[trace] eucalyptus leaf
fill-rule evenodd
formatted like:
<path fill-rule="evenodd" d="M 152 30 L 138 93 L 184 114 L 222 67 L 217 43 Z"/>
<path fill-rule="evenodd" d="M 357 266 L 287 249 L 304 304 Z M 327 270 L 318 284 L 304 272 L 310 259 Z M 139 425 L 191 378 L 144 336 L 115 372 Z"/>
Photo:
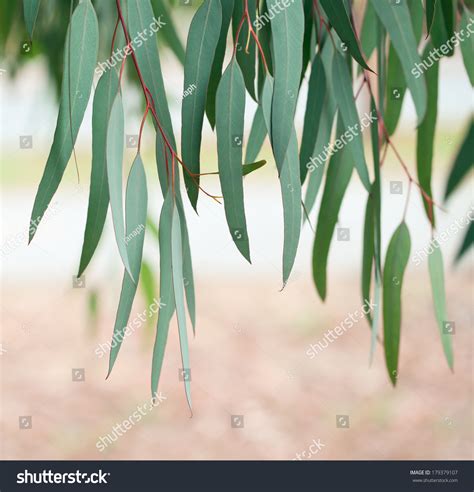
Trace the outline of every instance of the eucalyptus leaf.
<path fill-rule="evenodd" d="M 40 0 L 23 0 L 23 7 L 25 23 L 30 39 L 34 38 L 33 37 L 33 33 L 40 5 Z"/>

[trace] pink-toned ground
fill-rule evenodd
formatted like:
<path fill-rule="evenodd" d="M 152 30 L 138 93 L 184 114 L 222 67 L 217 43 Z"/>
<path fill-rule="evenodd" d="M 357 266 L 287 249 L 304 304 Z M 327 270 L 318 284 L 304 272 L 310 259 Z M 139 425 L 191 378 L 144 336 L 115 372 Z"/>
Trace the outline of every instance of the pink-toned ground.
<path fill-rule="evenodd" d="M 472 375 L 472 267 L 449 272 L 447 282 L 449 314 L 456 324 L 454 339 L 455 373 L 451 374 L 444 359 L 434 317 L 427 273 L 408 274 L 404 291 L 404 310 L 398 388 L 392 389 L 387 377 L 380 345 L 372 368 L 367 368 L 370 334 L 366 321 L 361 321 L 312 360 L 305 353 L 308 347 L 361 305 L 357 278 L 329 278 L 329 298 L 324 306 L 317 298 L 309 277 L 298 275 L 281 294 L 274 282 L 261 275 L 245 279 L 226 276 L 198 279 L 198 334 L 191 342 L 192 391 L 194 415 L 191 419 L 178 378 L 179 358 L 176 328 L 173 324 L 160 388 L 166 399 L 102 452 L 97 451 L 96 442 L 148 401 L 152 337 L 145 327 L 126 340 L 111 378 L 105 381 L 107 360 L 93 354 L 97 344 L 108 340 L 115 312 L 116 290 L 104 285 L 98 331 L 91 334 L 85 310 L 85 290 L 54 287 L 5 288 L 2 301 L 2 316 L 1 397 L 1 446 L 3 459 L 291 459 L 305 450 L 310 459 L 472 459 L 473 426 Z M 72 368 L 85 368 L 85 382 L 72 382 Z M 19 416 L 32 416 L 32 430 L 19 430 Z M 349 428 L 336 428 L 336 415 L 349 415 Z M 232 415 L 244 415 L 244 427 L 235 429 L 230 424 Z M 322 449 L 310 456 L 309 448 L 314 439 Z"/>

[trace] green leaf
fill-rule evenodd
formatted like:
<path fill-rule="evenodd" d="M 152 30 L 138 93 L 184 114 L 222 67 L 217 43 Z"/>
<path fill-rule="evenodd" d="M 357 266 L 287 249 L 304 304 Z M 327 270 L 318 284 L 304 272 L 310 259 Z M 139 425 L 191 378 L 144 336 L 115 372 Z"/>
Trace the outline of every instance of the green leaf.
<path fill-rule="evenodd" d="M 452 44 L 450 41 L 454 34 L 454 9 L 453 0 L 437 0 L 437 1 L 434 7 L 434 18 L 432 22 L 430 34 L 434 47 L 440 49 L 443 55 L 450 56 L 454 55 L 454 49 Z"/>
<path fill-rule="evenodd" d="M 186 318 L 184 292 L 183 265 L 182 240 L 181 233 L 180 215 L 176 206 L 173 206 L 173 212 L 171 230 L 171 251 L 172 273 L 174 295 L 178 324 L 179 338 L 180 342 L 182 366 L 184 370 L 190 370 L 188 339 L 186 325 Z M 190 380 L 189 378 L 184 378 L 185 393 L 190 410 L 192 411 Z"/>
<path fill-rule="evenodd" d="M 115 97 L 110 114 L 107 130 L 106 147 L 106 154 L 107 174 L 111 209 L 116 241 L 122 261 L 127 271 L 134 281 L 135 278 L 130 267 L 125 238 L 124 214 L 123 207 L 122 184 L 124 144 L 124 113 L 121 94 L 119 92 Z"/>
<path fill-rule="evenodd" d="M 474 120 L 471 119 L 469 128 L 462 143 L 449 176 L 444 198 L 446 201 L 452 193 L 460 184 L 474 164 Z"/>
<path fill-rule="evenodd" d="M 263 145 L 265 138 L 267 134 L 266 126 L 261 106 L 259 106 L 256 111 L 254 117 L 251 128 L 250 134 L 248 139 L 246 151 L 245 156 L 245 163 L 251 163 L 255 161 Z"/>
<path fill-rule="evenodd" d="M 112 69 L 104 73 L 98 82 L 94 97 L 92 121 L 92 165 L 88 208 L 86 225 L 78 275 L 76 276 L 81 277 L 93 256 L 100 239 L 106 219 L 109 202 L 109 194 L 107 176 L 106 151 L 106 139 L 108 122 L 112 106 L 119 89 L 119 82 L 116 70 Z"/>
<path fill-rule="evenodd" d="M 136 292 L 141 268 L 147 211 L 147 186 L 145 173 L 141 157 L 137 154 L 129 174 L 126 193 L 126 231 L 127 235 L 125 239 L 127 254 L 130 261 L 130 275 L 125 271 L 123 277 L 121 294 L 114 327 L 113 340 L 110 353 L 108 377 L 112 371 L 126 333 L 126 328 L 129 320 L 133 302 Z"/>
<path fill-rule="evenodd" d="M 96 16 L 90 0 L 83 0 L 74 11 L 66 38 L 64 69 L 58 118 L 53 142 L 43 175 L 36 195 L 30 222 L 29 237 L 29 243 L 33 239 L 40 222 L 61 181 L 72 151 L 84 114 L 89 99 L 98 50 L 98 25 Z"/>
<path fill-rule="evenodd" d="M 38 13 L 40 4 L 40 0 L 23 0 L 23 5 L 24 17 L 26 28 L 31 41 L 33 37 L 33 33 Z"/>
<path fill-rule="evenodd" d="M 363 304 L 370 301 L 371 297 L 371 291 L 372 269 L 374 257 L 375 233 L 375 216 L 374 205 L 375 199 L 373 189 L 372 190 L 368 197 L 366 207 L 364 225 L 362 264 L 362 296 Z M 372 324 L 372 319 L 369 311 L 366 316 L 370 324 Z"/>
<path fill-rule="evenodd" d="M 163 18 L 167 24 L 158 31 L 158 39 L 162 38 L 173 52 L 180 63 L 184 65 L 185 57 L 185 51 L 182 43 L 178 35 L 170 14 L 163 0 L 152 0 L 154 13 L 156 18 L 164 17 Z"/>
<path fill-rule="evenodd" d="M 314 48 L 313 41 L 314 27 L 313 10 L 314 6 L 313 4 L 313 0 L 303 0 L 304 14 L 305 23 L 304 28 L 303 51 L 302 65 L 301 82 L 303 81 L 308 65 L 310 61 L 314 56 Z"/>
<path fill-rule="evenodd" d="M 348 15 L 341 0 L 321 0 L 321 4 L 325 11 L 331 24 L 343 43 L 347 46 L 352 57 L 364 68 L 368 70 L 371 70 L 366 63 L 360 51 L 358 42 L 357 40 Z"/>
<path fill-rule="evenodd" d="M 284 221 L 283 273 L 283 287 L 287 283 L 293 267 L 298 247 L 300 237 L 302 217 L 302 209 L 301 204 L 302 198 L 300 174 L 299 168 L 298 145 L 296 131 L 293 130 L 285 159 L 280 176 L 280 182 L 283 205 Z"/>
<path fill-rule="evenodd" d="M 191 87 L 194 89 L 183 99 L 182 110 L 182 130 L 181 137 L 182 159 L 191 173 L 200 175 L 200 160 L 201 138 L 208 87 L 214 55 L 220 32 L 222 14 L 220 0 L 206 0 L 197 11 L 190 25 L 187 42 L 186 57 L 184 68 L 184 91 Z M 199 175 L 193 178 L 185 172 L 184 177 L 188 195 L 193 208 L 196 209 L 199 192 Z"/>
<path fill-rule="evenodd" d="M 233 59 L 225 71 L 219 84 L 216 101 L 216 123 L 219 177 L 223 195 L 225 212 L 230 234 L 237 247 L 244 257 L 250 262 L 249 244 L 245 214 L 242 173 L 242 147 L 244 124 L 245 100 L 245 88 L 243 76 L 238 63 Z"/>
<path fill-rule="evenodd" d="M 362 50 L 368 60 L 370 58 L 374 50 L 377 45 L 377 31 L 374 27 L 376 26 L 377 21 L 377 17 L 375 12 L 370 1 L 367 2 L 362 24 L 361 35 L 360 35 Z"/>
<path fill-rule="evenodd" d="M 247 48 L 247 43 L 249 32 L 246 18 L 240 31 L 236 54 L 237 61 L 241 69 L 247 90 L 250 96 L 256 101 L 255 85 L 256 73 L 256 44 L 252 39 Z M 232 19 L 234 39 L 236 38 L 237 30 L 244 13 L 244 2 L 237 0 L 234 5 L 234 10 Z M 248 7 L 251 24 L 254 25 L 256 14 L 257 0 L 248 0 Z"/>
<path fill-rule="evenodd" d="M 416 70 L 416 64 L 421 62 L 417 49 L 417 43 L 410 19 L 410 13 L 406 3 L 392 4 L 388 2 L 381 2 L 377 0 L 370 0 L 379 18 L 389 33 L 391 41 L 400 60 L 407 85 L 411 93 L 415 106 L 419 124 L 423 121 L 426 112 L 427 100 L 426 88 L 423 73 L 418 77 L 415 76 Z"/>
<path fill-rule="evenodd" d="M 161 211 L 159 225 L 160 236 L 159 237 L 160 261 L 160 284 L 159 288 L 160 296 L 160 308 L 158 316 L 157 328 L 152 361 L 151 394 L 156 397 L 158 388 L 169 331 L 170 322 L 175 310 L 175 303 L 173 285 L 172 258 L 172 222 L 174 205 L 173 200 L 172 193 L 168 191 Z"/>
<path fill-rule="evenodd" d="M 474 222 L 470 221 L 469 228 L 464 238 L 460 248 L 456 256 L 455 261 L 458 262 L 464 255 L 474 243 Z"/>
<path fill-rule="evenodd" d="M 426 19 L 427 37 L 429 36 L 432 26 L 434 18 L 435 12 L 436 2 L 437 4 L 438 0 L 425 0 Z"/>
<path fill-rule="evenodd" d="M 302 68 L 302 58 L 304 27 L 304 14 L 302 2 L 294 2 L 282 11 L 275 10 L 280 0 L 268 0 L 269 9 L 278 12 L 271 20 L 274 74 L 274 92 L 272 104 L 272 133 L 271 138 L 277 167 L 280 174 L 292 133 Z"/>
<path fill-rule="evenodd" d="M 465 39 L 460 43 L 462 55 L 465 67 L 470 81 L 472 86 L 474 87 L 474 36 L 470 34 L 469 38 Z M 465 33 L 469 32 L 468 29 L 468 25 L 472 19 L 473 15 L 470 11 L 466 9 L 463 13 L 460 23 L 459 27 L 459 31 Z"/>
<path fill-rule="evenodd" d="M 158 48 L 156 42 L 148 40 L 144 42 L 139 37 L 134 45 L 135 56 L 144 81 L 151 93 L 155 106 L 157 115 L 164 132 L 171 146 L 176 150 L 176 147 L 171 119 L 165 91 Z M 150 0 L 127 0 L 128 27 L 129 33 L 139 33 L 148 32 L 149 27 L 154 18 L 154 13 L 151 5 Z M 159 133 L 157 138 L 160 143 L 163 139 Z"/>
<path fill-rule="evenodd" d="M 362 136 L 362 129 L 357 110 L 353 93 L 352 83 L 346 62 L 343 57 L 336 53 L 333 63 L 333 84 L 343 125 L 341 132 L 337 137 L 339 139 L 348 138 L 347 146 L 351 151 L 357 171 L 365 188 L 369 191 L 371 187 L 365 157 Z M 355 131 L 350 130 L 355 127 Z"/>
<path fill-rule="evenodd" d="M 395 386 L 398 378 L 398 366 L 401 322 L 401 292 L 404 274 L 408 262 L 410 251 L 410 235 L 405 222 L 402 222 L 393 235 L 388 247 L 383 275 L 383 308 L 384 330 L 384 341 L 386 364 L 389 375 L 393 385 Z"/>
<path fill-rule="evenodd" d="M 326 77 L 321 56 L 318 52 L 313 59 L 311 73 L 308 85 L 308 93 L 300 153 L 300 172 L 301 184 L 305 181 L 308 169 L 308 163 L 313 153 L 319 131 L 326 95 Z"/>
<path fill-rule="evenodd" d="M 227 44 L 227 38 L 231 19 L 234 8 L 234 0 L 220 0 L 221 4 L 222 18 L 221 28 L 217 45 L 215 51 L 207 93 L 206 106 L 206 112 L 210 125 L 214 130 L 215 124 L 215 102 L 217 89 L 221 78 L 223 65 Z"/>
<path fill-rule="evenodd" d="M 267 162 L 266 160 L 261 160 L 253 163 L 245 164 L 244 163 L 242 172 L 243 176 L 245 176 L 259 169 L 264 166 Z"/>
<path fill-rule="evenodd" d="M 335 227 L 338 220 L 339 211 L 354 168 L 352 160 L 347 155 L 347 148 L 343 149 L 332 155 L 328 167 L 327 176 L 318 219 L 312 258 L 313 278 L 320 297 L 324 301 L 326 297 L 327 272 L 327 263 L 330 246 Z M 338 131 L 342 129 L 341 120 L 338 123 Z"/>
<path fill-rule="evenodd" d="M 417 171 L 419 183 L 426 194 L 432 198 L 431 181 L 435 133 L 437 117 L 439 65 L 435 64 L 426 74 L 426 78 L 428 94 L 428 105 L 425 118 L 418 129 L 417 138 Z M 435 220 L 434 209 L 431 202 L 430 204 L 422 193 L 422 199 L 427 216 L 434 228 Z M 433 47 L 431 43 L 427 43 L 423 56 L 427 56 L 430 51 Z"/>
<path fill-rule="evenodd" d="M 445 292 L 444 271 L 443 258 L 440 246 L 438 243 L 433 249 L 432 253 L 429 255 L 428 260 L 431 284 L 434 308 L 437 322 L 446 359 L 451 370 L 453 370 L 453 360 L 452 339 L 452 335 L 446 332 L 446 328 L 445 326 L 448 319 L 446 309 L 446 299 Z"/>

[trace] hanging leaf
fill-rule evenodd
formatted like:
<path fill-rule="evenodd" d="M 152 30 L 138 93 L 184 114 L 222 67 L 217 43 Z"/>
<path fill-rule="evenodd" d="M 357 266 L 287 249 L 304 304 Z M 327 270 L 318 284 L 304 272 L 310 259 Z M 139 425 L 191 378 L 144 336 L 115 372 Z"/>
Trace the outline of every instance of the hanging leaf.
<path fill-rule="evenodd" d="M 98 245 L 105 223 L 109 202 L 109 194 L 107 176 L 106 151 L 106 137 L 111 108 L 119 89 L 119 82 L 116 70 L 112 69 L 104 73 L 98 82 L 94 97 L 92 121 L 92 164 L 88 211 L 79 271 L 77 276 L 81 277 L 89 263 Z"/>
<path fill-rule="evenodd" d="M 470 125 L 456 158 L 450 173 L 445 193 L 445 201 L 449 198 L 452 193 L 460 184 L 474 164 L 474 155 L 473 151 L 474 147 L 474 120 L 471 119 Z"/>
<path fill-rule="evenodd" d="M 302 198 L 301 187 L 301 183 L 299 170 L 298 145 L 296 131 L 293 130 L 285 159 L 280 176 L 280 184 L 283 203 L 284 221 L 283 273 L 283 286 L 287 283 L 293 267 L 298 247 L 301 229 L 302 213 L 301 202 Z"/>
<path fill-rule="evenodd" d="M 444 273 L 443 258 L 439 243 L 428 256 L 428 260 L 430 275 L 434 309 L 444 351 L 449 366 L 453 371 L 453 362 L 452 335 L 446 329 L 447 318 Z"/>
<path fill-rule="evenodd" d="M 219 84 L 216 100 L 216 123 L 219 177 L 223 195 L 225 212 L 230 234 L 237 247 L 244 257 L 250 262 L 249 242 L 245 214 L 242 175 L 242 153 L 245 105 L 245 88 L 243 76 L 238 64 L 234 58 L 225 71 Z"/>
<path fill-rule="evenodd" d="M 343 140 L 344 145 L 346 145 L 352 154 L 355 166 L 362 182 L 365 188 L 369 191 L 371 187 L 365 157 L 362 136 L 362 129 L 357 110 L 353 93 L 352 83 L 346 62 L 343 57 L 336 53 L 333 63 L 333 80 L 334 90 L 337 95 L 337 101 L 343 125 L 341 132 L 336 138 Z M 347 138 L 347 143 L 344 143 Z"/>
<path fill-rule="evenodd" d="M 346 10 L 341 0 L 321 0 L 321 4 L 325 11 L 331 24 L 343 43 L 347 46 L 352 57 L 364 68 L 368 70 L 371 70 L 366 63 L 360 51 L 358 42 Z"/>
<path fill-rule="evenodd" d="M 420 65 L 421 61 L 417 51 L 417 44 L 410 18 L 410 13 L 406 3 L 393 4 L 388 2 L 381 2 L 377 0 L 370 0 L 377 15 L 389 33 L 391 41 L 396 51 L 401 62 L 404 75 L 415 105 L 419 124 L 423 121 L 426 112 L 427 100 L 426 88 L 423 73 L 418 77 L 414 76 L 411 70 L 416 70 L 416 64 Z"/>
<path fill-rule="evenodd" d="M 253 172 L 254 171 L 259 169 L 264 166 L 267 162 L 268 161 L 262 160 L 254 163 L 244 164 L 242 173 L 244 177 L 245 176 Z"/>
<path fill-rule="evenodd" d="M 430 33 L 434 47 L 439 49 L 443 55 L 452 56 L 454 52 L 454 48 L 449 40 L 454 37 L 454 9 L 453 0 L 437 0 L 434 7 L 434 17 L 432 21 Z"/>
<path fill-rule="evenodd" d="M 465 67 L 470 81 L 472 86 L 474 87 L 474 37 L 472 34 L 469 38 L 465 39 L 460 43 L 462 55 Z M 473 14 L 469 10 L 465 9 L 462 16 L 460 23 L 459 30 L 465 33 L 469 32 L 468 26 L 471 21 Z"/>
<path fill-rule="evenodd" d="M 383 308 L 384 330 L 384 342 L 386 363 L 388 372 L 393 385 L 395 386 L 398 378 L 398 367 L 401 321 L 401 291 L 405 269 L 408 262 L 410 251 L 410 237 L 408 229 L 404 221 L 402 222 L 393 235 L 388 247 L 383 275 Z"/>
<path fill-rule="evenodd" d="M 248 139 L 245 157 L 245 163 L 253 163 L 256 159 L 263 145 L 267 132 L 262 110 L 261 106 L 259 106 L 256 111 L 254 117 L 251 128 L 250 134 Z"/>
<path fill-rule="evenodd" d="M 427 37 L 429 36 L 432 27 L 435 11 L 436 4 L 439 0 L 425 0 L 426 19 Z"/>
<path fill-rule="evenodd" d="M 314 56 L 314 47 L 313 40 L 314 26 L 313 9 L 314 7 L 313 0 L 303 0 L 304 16 L 304 27 L 303 50 L 302 65 L 301 82 L 303 81 L 308 65 L 310 61 Z"/>
<path fill-rule="evenodd" d="M 352 161 L 347 155 L 347 148 L 343 149 L 332 155 L 329 163 L 324 191 L 318 218 L 312 258 L 313 278 L 320 297 L 324 301 L 326 297 L 327 285 L 327 264 L 330 246 L 338 218 L 340 207 L 351 177 L 354 166 Z M 342 131 L 342 124 L 340 120 L 338 123 L 338 131 Z"/>
<path fill-rule="evenodd" d="M 274 16 L 271 20 L 274 74 L 274 91 L 272 103 L 272 134 L 271 138 L 277 167 L 280 174 L 284 162 L 293 129 L 293 125 L 302 68 L 302 58 L 304 27 L 304 15 L 302 2 L 294 2 Z M 275 9 L 280 0 L 268 0 L 269 9 Z"/>
<path fill-rule="evenodd" d="M 168 141 L 175 151 L 176 147 L 169 109 L 164 86 L 158 49 L 156 42 L 148 40 L 143 42 L 140 38 L 134 45 L 135 56 L 144 81 L 152 95 L 158 118 Z M 127 0 L 128 27 L 129 33 L 133 36 L 137 33 L 148 32 L 149 27 L 154 20 L 154 13 L 151 5 L 150 0 Z M 162 138 L 159 133 L 157 138 L 161 146 Z"/>
<path fill-rule="evenodd" d="M 377 31 L 374 27 L 377 22 L 377 17 L 375 12 L 370 1 L 367 2 L 362 24 L 361 33 L 360 37 L 361 41 L 362 50 L 365 55 L 366 59 L 369 59 L 377 45 Z"/>
<path fill-rule="evenodd" d="M 318 52 L 313 59 L 311 73 L 308 85 L 308 93 L 300 153 L 300 172 L 301 184 L 305 181 L 308 169 L 308 164 L 313 153 L 318 134 L 326 96 L 326 77 L 324 72 L 324 68 L 320 54 Z"/>
<path fill-rule="evenodd" d="M 26 28 L 31 41 L 33 37 L 33 33 L 38 13 L 40 4 L 40 0 L 23 0 L 23 5 L 24 17 Z"/>
<path fill-rule="evenodd" d="M 256 46 L 254 42 L 247 43 L 249 36 L 249 32 L 247 19 L 245 19 L 240 32 L 237 47 L 236 55 L 237 61 L 241 69 L 247 90 L 250 96 L 256 101 L 255 85 L 256 73 Z M 234 41 L 236 38 L 237 30 L 243 17 L 245 4 L 244 2 L 237 0 L 234 5 L 234 10 L 232 19 L 233 27 Z M 248 0 L 248 8 L 251 24 L 254 25 L 256 17 L 257 0 Z"/>
<path fill-rule="evenodd" d="M 185 51 L 182 43 L 178 35 L 170 14 L 168 9 L 165 4 L 164 0 L 152 0 L 153 6 L 153 10 L 157 19 L 163 18 L 166 22 L 165 26 L 159 29 L 158 34 L 158 39 L 162 38 L 183 66 L 185 61 Z"/>
<path fill-rule="evenodd" d="M 368 197 L 366 207 L 364 224 L 363 243 L 362 266 L 362 299 L 364 305 L 371 300 L 371 291 L 372 269 L 374 258 L 375 232 L 375 219 L 374 202 L 375 200 L 373 187 Z M 366 315 L 368 321 L 372 326 L 372 318 L 369 311 Z"/>
<path fill-rule="evenodd" d="M 227 44 L 227 38 L 231 19 L 234 8 L 234 0 L 220 0 L 221 3 L 222 19 L 221 27 L 218 42 L 215 51 L 208 88 L 206 102 L 206 112 L 208 120 L 213 130 L 215 126 L 215 102 L 217 89 L 221 78 L 223 65 Z"/>
<path fill-rule="evenodd" d="M 190 25 L 187 42 L 186 57 L 184 68 L 184 91 L 193 86 L 192 92 L 183 99 L 182 110 L 182 128 L 181 135 L 182 159 L 191 173 L 200 175 L 200 160 L 201 138 L 206 102 L 206 98 L 214 55 L 220 32 L 222 14 L 220 0 L 206 0 L 197 11 Z M 199 191 L 199 175 L 193 178 L 185 172 L 184 177 L 190 202 L 196 210 Z"/>
<path fill-rule="evenodd" d="M 120 298 L 113 334 L 110 355 L 108 377 L 112 370 L 120 350 L 130 316 L 133 302 L 136 292 L 141 268 L 147 211 L 147 188 L 145 172 L 140 154 L 137 154 L 129 174 L 126 193 L 126 236 L 125 241 L 128 257 L 130 261 L 131 275 L 135 282 L 126 271 L 124 273 Z"/>
<path fill-rule="evenodd" d="M 106 146 L 106 152 L 107 174 L 111 209 L 116 241 L 123 264 L 134 281 L 135 278 L 131 270 L 128 257 L 125 236 L 124 214 L 123 207 L 122 184 L 124 141 L 124 113 L 121 94 L 119 92 L 115 97 L 110 114 L 107 131 Z"/>
<path fill-rule="evenodd" d="M 98 25 L 96 16 L 90 0 L 83 0 L 74 11 L 66 38 L 66 44 L 64 54 L 64 64 L 59 113 L 53 142 L 43 175 L 35 199 L 30 222 L 29 235 L 29 242 L 31 242 L 43 216 L 62 179 L 66 167 L 72 153 L 73 148 L 89 99 L 98 50 Z"/>
<path fill-rule="evenodd" d="M 173 285 L 172 258 L 172 234 L 173 200 L 172 193 L 168 192 L 162 207 L 159 224 L 160 274 L 160 283 L 159 287 L 160 297 L 160 308 L 158 316 L 157 328 L 152 361 L 151 391 L 153 396 L 157 395 L 158 388 L 169 330 L 170 323 L 175 310 L 175 303 Z"/>
<path fill-rule="evenodd" d="M 467 232 L 464 238 L 460 248 L 456 256 L 455 261 L 458 262 L 464 255 L 474 243 L 474 222 L 471 221 Z"/>
<path fill-rule="evenodd" d="M 425 118 L 418 129 L 417 138 L 417 171 L 419 183 L 426 194 L 432 198 L 431 181 L 435 133 L 437 117 L 439 65 L 436 64 L 427 72 L 426 77 L 428 96 L 428 105 Z M 434 208 L 430 202 L 422 195 L 423 203 L 427 216 L 434 228 L 435 222 Z M 433 47 L 431 43 L 428 43 L 424 52 L 425 57 Z"/>

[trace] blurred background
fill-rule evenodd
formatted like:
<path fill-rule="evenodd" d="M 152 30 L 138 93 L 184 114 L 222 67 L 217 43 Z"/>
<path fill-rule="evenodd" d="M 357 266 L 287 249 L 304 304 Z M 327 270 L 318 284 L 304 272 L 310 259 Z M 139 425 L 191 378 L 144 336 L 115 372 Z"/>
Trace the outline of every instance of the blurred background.
<path fill-rule="evenodd" d="M 452 261 L 465 234 L 465 228 L 441 244 L 445 259 L 448 313 L 456 328 L 453 337 L 456 369 L 451 373 L 444 358 L 432 303 L 427 262 L 409 262 L 403 293 L 403 318 L 399 374 L 396 390 L 391 386 L 386 373 L 382 347 L 378 345 L 373 365 L 369 367 L 370 329 L 363 319 L 312 359 L 305 352 L 361 306 L 360 282 L 363 226 L 366 193 L 355 175 L 343 203 L 338 225 L 350 228 L 350 242 L 332 241 L 329 264 L 327 301 L 323 304 L 316 295 L 311 276 L 312 229 L 305 225 L 292 278 L 281 292 L 282 214 L 279 184 L 267 141 L 261 154 L 269 164 L 245 178 L 245 198 L 253 265 L 245 263 L 229 236 L 222 207 L 201 194 L 198 217 L 186 203 L 195 273 L 198 317 L 196 338 L 190 340 L 192 389 L 194 415 L 190 418 L 179 376 L 180 359 L 176 323 L 172 323 L 160 388 L 163 399 L 158 406 L 136 418 L 137 407 L 149 404 L 150 369 L 156 319 L 150 319 L 125 340 L 113 374 L 106 382 L 108 355 L 99 358 L 100 346 L 111 339 L 123 272 L 109 216 L 99 248 L 79 288 L 72 285 L 79 263 L 86 218 L 90 172 L 92 96 L 76 145 L 79 179 L 72 159 L 54 201 L 54 212 L 42 222 L 32 244 L 27 246 L 28 225 L 35 195 L 49 152 L 57 117 L 57 89 L 69 3 L 46 0 L 35 31 L 39 39 L 26 54 L 22 46 L 27 37 L 18 5 L 5 10 L 0 63 L 2 224 L 1 228 L 0 451 L 4 459 L 472 459 L 473 422 L 472 305 L 474 299 L 472 250 L 455 266 Z M 474 96 L 459 53 L 441 62 L 438 122 L 435 150 L 433 187 L 435 200 L 441 203 L 449 171 L 472 115 Z M 383 250 L 402 216 L 408 181 L 391 151 L 383 167 Z M 179 141 L 183 70 L 175 55 L 166 46 L 161 50 L 162 66 L 175 131 Z M 411 99 L 407 95 L 394 142 L 415 175 L 415 115 Z M 142 143 L 149 187 L 149 216 L 157 222 L 162 200 L 156 177 L 153 130 L 148 123 Z M 438 214 L 438 232 L 445 231 L 473 205 L 473 174 Z M 430 230 L 419 195 L 412 192 L 407 218 L 412 237 L 412 255 L 429 245 Z M 138 135 L 144 100 L 131 75 L 125 78 L 126 134 Z M 207 171 L 217 170 L 216 140 L 206 120 L 201 158 Z M 132 319 L 147 308 L 150 292 L 159 299 L 156 279 L 139 291 L 132 312 Z M 177 6 L 172 13 L 180 39 L 184 42 L 193 9 Z M 158 272 L 159 256 L 155 238 L 147 231 L 144 258 L 155 276 Z M 101 60 L 107 59 L 114 15 L 101 24 Z M 296 118 L 298 133 L 302 130 L 306 93 L 305 81 Z M 219 195 L 217 177 L 202 178 L 206 190 Z M 248 100 L 246 111 L 246 133 L 250 128 L 256 104 Z M 390 194 L 390 180 L 403 181 L 403 195 Z M 48 42 L 58 49 L 55 61 L 41 53 Z M 113 1 L 95 1 L 99 16 L 100 10 L 113 8 Z M 369 110 L 367 93 L 360 96 L 360 112 Z M 121 436 L 115 429 L 126 420 L 133 422 Z M 127 169 L 136 150 L 126 149 Z M 310 221 L 315 225 L 319 199 Z M 20 146 L 25 136 L 32 145 Z"/>

